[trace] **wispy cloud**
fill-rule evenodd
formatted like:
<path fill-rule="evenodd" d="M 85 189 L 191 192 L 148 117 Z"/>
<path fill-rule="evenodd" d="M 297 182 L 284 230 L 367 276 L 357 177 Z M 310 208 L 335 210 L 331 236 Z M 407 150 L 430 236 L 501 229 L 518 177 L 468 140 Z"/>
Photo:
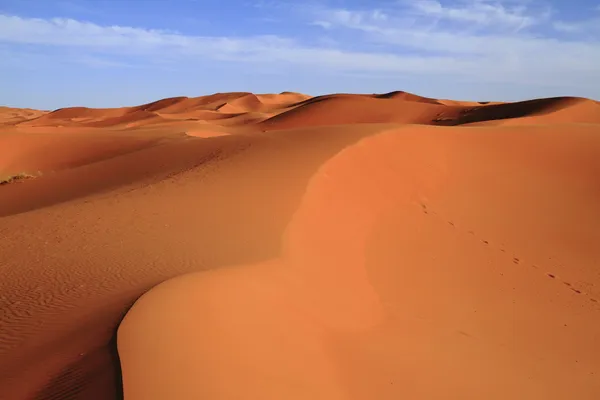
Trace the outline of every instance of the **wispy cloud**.
<path fill-rule="evenodd" d="M 449 79 L 466 78 L 478 82 L 500 82 L 582 86 L 600 82 L 600 43 L 596 20 L 587 20 L 563 22 L 555 18 L 550 7 L 527 0 L 457 0 L 451 3 L 434 0 L 398 0 L 390 6 L 372 9 L 362 8 L 338 8 L 315 5 L 308 7 L 289 8 L 286 15 L 291 21 L 323 35 L 309 42 L 301 35 L 294 37 L 281 35 L 218 36 L 185 35 L 176 31 L 149 29 L 140 27 L 103 25 L 79 20 L 59 18 L 51 19 L 28 18 L 12 15 L 0 15 L 0 42 L 13 46 L 40 46 L 57 49 L 77 49 L 79 62 L 98 67 L 117 67 L 128 66 L 119 57 L 137 57 L 150 63 L 183 60 L 187 63 L 206 60 L 277 65 L 322 71 L 390 76 L 423 75 L 445 76 Z M 557 30 L 572 35 L 552 36 Z"/>
<path fill-rule="evenodd" d="M 505 28 L 516 31 L 535 25 L 547 17 L 547 13 L 537 14 L 532 14 L 528 13 L 528 9 L 522 4 L 510 5 L 498 2 L 476 1 L 451 5 L 443 5 L 440 1 L 432 0 L 422 0 L 411 2 L 413 13 L 425 17 L 432 17 L 440 20 L 455 21 L 461 23 L 471 23 L 481 27 L 494 28 Z"/>
<path fill-rule="evenodd" d="M 441 61 L 450 66 L 460 62 L 443 56 L 426 58 L 438 63 L 427 63 L 423 57 L 388 53 L 348 52 L 327 47 L 319 47 L 303 45 L 292 39 L 275 36 L 229 37 L 186 36 L 176 32 L 117 26 L 101 26 L 96 24 L 68 19 L 32 19 L 0 15 L 0 41 L 16 44 L 41 45 L 60 47 L 77 47 L 89 53 L 98 52 L 106 54 L 133 55 L 152 57 L 178 57 L 187 59 L 210 59 L 247 62 L 278 62 L 301 66 L 314 66 L 315 64 L 338 70 L 389 71 L 401 72 L 442 70 Z"/>
<path fill-rule="evenodd" d="M 330 35 L 332 31 L 361 33 L 367 42 L 385 44 L 389 52 L 405 53 L 410 51 L 428 55 L 445 55 L 455 62 L 447 65 L 447 71 L 455 71 L 453 67 L 460 65 L 463 71 L 486 80 L 503 80 L 533 82 L 582 81 L 600 77 L 600 72 L 597 67 L 600 63 L 600 43 L 594 36 L 581 36 L 576 39 L 561 39 L 543 34 L 543 29 L 551 29 L 553 22 L 551 18 L 552 12 L 548 6 L 528 8 L 526 1 L 498 2 L 482 0 L 464 1 L 448 6 L 433 0 L 401 1 L 399 7 L 381 10 L 322 8 L 316 12 L 313 22 L 327 30 Z M 594 22 L 580 21 L 571 28 L 591 33 Z"/>
<path fill-rule="evenodd" d="M 93 68 L 116 68 L 114 67 L 123 68 L 139 68 L 143 66 L 127 62 L 91 55 L 82 55 L 73 57 L 70 61 Z"/>
<path fill-rule="evenodd" d="M 581 35 L 583 34 L 592 35 L 600 35 L 600 16 L 584 20 L 574 21 L 556 21 L 552 24 L 555 30 L 565 33 Z"/>
<path fill-rule="evenodd" d="M 150 29 L 122 26 L 103 26 L 89 22 L 60 18 L 49 19 L 25 18 L 14 16 L 0 15 L 0 41 L 26 45 L 43 45 L 59 47 L 78 47 L 84 51 L 146 56 L 202 56 L 210 58 L 224 58 L 248 55 L 263 52 L 270 49 L 284 48 L 290 44 L 290 40 L 272 36 L 261 36 L 242 38 L 195 36 L 182 35 L 174 31 Z"/>

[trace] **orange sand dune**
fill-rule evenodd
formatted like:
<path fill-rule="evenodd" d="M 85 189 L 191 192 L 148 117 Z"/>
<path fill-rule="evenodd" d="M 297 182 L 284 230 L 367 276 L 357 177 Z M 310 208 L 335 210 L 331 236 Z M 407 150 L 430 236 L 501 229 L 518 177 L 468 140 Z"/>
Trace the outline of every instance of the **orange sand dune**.
<path fill-rule="evenodd" d="M 307 126 L 317 126 L 364 123 L 393 123 L 430 124 L 439 113 L 446 112 L 454 114 L 458 113 L 458 109 L 420 101 L 407 100 L 402 96 L 378 97 L 363 95 L 355 95 L 346 94 L 323 96 L 307 100 L 292 108 L 265 121 L 261 125 L 263 129 L 287 129 L 301 124 Z"/>
<path fill-rule="evenodd" d="M 37 177 L 0 186 L 0 399 L 16 399 L 127 399 L 477 399 L 600 399 L 600 357 L 595 350 L 600 334 L 600 234 L 597 228 L 600 217 L 600 116 L 597 101 L 572 98 L 539 99 L 526 102 L 485 104 L 432 99 L 403 92 L 369 95 L 338 94 L 311 97 L 297 93 L 257 94 L 242 92 L 165 99 L 144 105 L 117 109 L 69 108 L 49 113 L 12 109 L 0 123 L 0 179 L 26 172 Z"/>
<path fill-rule="evenodd" d="M 104 132 L 95 132 L 86 134 L 49 129 L 43 133 L 12 131 L 0 135 L 0 170 L 5 174 L 15 174 L 23 172 L 31 173 L 38 172 L 53 172 L 72 168 L 110 158 L 150 146 L 158 142 L 159 138 L 142 137 L 108 134 Z"/>
<path fill-rule="evenodd" d="M 6 107 L 0 106 L 0 125 L 15 125 L 22 122 L 32 119 L 37 118 L 47 113 L 46 111 L 43 111 L 31 109 L 25 109 Z"/>
<path fill-rule="evenodd" d="M 400 99 L 408 101 L 419 102 L 433 104 L 442 104 L 439 100 L 420 96 L 410 93 L 402 91 L 395 91 L 384 94 L 379 94 L 373 95 L 374 98 L 387 99 L 393 98 L 394 99 Z"/>
<path fill-rule="evenodd" d="M 562 97 L 564 98 L 551 98 L 534 100 L 515 103 L 492 104 L 487 106 L 483 106 L 464 109 L 458 118 L 448 120 L 443 122 L 444 124 L 455 125 L 473 123 L 496 123 L 501 120 L 501 123 L 518 124 L 529 123 L 533 124 L 546 123 L 566 123 L 570 122 L 587 123 L 600 123 L 600 103 L 589 99 Z"/>
<path fill-rule="evenodd" d="M 105 127 L 130 128 L 149 124 L 162 123 L 166 119 L 187 120 L 191 119 L 206 120 L 214 120 L 242 114 L 260 112 L 270 116 L 310 97 L 294 93 L 284 93 L 277 95 L 255 95 L 251 93 L 241 92 L 239 93 L 220 93 L 196 98 L 180 97 L 169 98 L 138 106 L 107 109 L 94 109 L 83 107 L 76 107 L 59 109 L 49 113 L 42 113 L 32 114 L 30 118 L 19 117 L 15 119 L 14 115 L 26 115 L 26 110 L 6 112 L 11 117 L 10 121 L 21 126 L 33 127 L 66 126 Z M 242 123 L 246 123 L 247 118 L 242 118 Z"/>
<path fill-rule="evenodd" d="M 283 107 L 292 105 L 301 102 L 310 98 L 311 97 L 300 93 L 290 92 L 283 92 L 279 94 L 260 94 L 256 95 L 263 104 L 273 104 L 279 107 L 283 106 Z"/>
<path fill-rule="evenodd" d="M 519 118 L 518 124 L 541 123 L 537 117 L 543 116 L 550 123 L 576 122 L 587 123 L 598 123 L 600 119 L 599 103 L 591 100 L 578 98 L 551 98 L 513 103 L 486 102 L 482 103 L 432 99 L 405 92 L 396 91 L 391 93 L 370 95 L 342 94 L 325 95 L 312 98 L 301 94 L 287 93 L 276 95 L 245 93 L 220 93 L 196 98 L 174 97 L 139 106 L 110 109 L 94 109 L 79 107 L 61 109 L 48 113 L 35 114 L 26 120 L 10 118 L 11 124 L 26 127 L 93 127 L 123 129 L 137 128 L 143 125 L 163 124 L 168 120 L 189 120 L 206 121 L 229 120 L 217 125 L 240 126 L 257 123 L 261 130 L 289 129 L 298 126 L 318 126 L 363 123 L 389 123 L 439 125 L 488 124 L 512 124 Z"/>
<path fill-rule="evenodd" d="M 457 106 L 476 107 L 484 105 L 494 105 L 505 104 L 507 103 L 501 102 L 485 101 L 481 102 L 469 101 L 465 101 L 451 100 L 441 99 L 436 101 L 440 102 L 439 103 L 444 105 L 451 106 Z"/>
<path fill-rule="evenodd" d="M 569 123 L 574 122 L 595 124 L 600 123 L 600 103 L 592 100 L 579 98 L 555 98 L 519 103 L 524 107 L 520 110 L 513 104 L 506 104 L 495 106 L 490 106 L 488 110 L 483 111 L 492 114 L 497 113 L 497 117 L 492 117 L 484 118 L 475 111 L 472 115 L 465 115 L 463 123 L 470 123 L 467 121 L 473 121 L 482 120 L 479 125 L 511 125 L 538 124 L 542 123 L 546 124 Z M 504 117 L 507 115 L 511 117 Z"/>
<path fill-rule="evenodd" d="M 283 129 L 303 123 L 316 126 L 363 123 L 391 123 L 437 125 L 456 125 L 522 118 L 527 117 L 527 123 L 541 123 L 545 121 L 552 123 L 567 122 L 600 123 L 600 104 L 592 100 L 576 98 L 552 98 L 512 103 L 489 103 L 485 105 L 472 106 L 465 102 L 446 102 L 430 101 L 424 98 L 416 98 L 404 94 L 371 96 L 357 95 L 332 95 L 313 98 L 290 110 L 279 114 L 263 122 L 262 126 L 266 129 Z"/>
<path fill-rule="evenodd" d="M 478 131 L 404 128 L 365 139 L 328 161 L 313 176 L 286 233 L 281 261 L 189 275 L 162 284 L 141 298 L 121 324 L 119 342 L 126 399 L 197 398 L 310 398 L 339 399 L 456 398 L 591 399 L 600 394 L 600 356 L 592 351 L 600 333 L 598 274 L 599 250 L 592 244 L 600 239 L 595 226 L 600 217 L 599 194 L 594 185 L 600 162 L 591 156 L 600 152 L 598 129 L 583 129 L 573 138 L 557 130 L 531 129 L 525 132 L 497 132 L 483 135 Z M 507 139 L 522 150 L 510 158 L 504 148 Z M 554 170 L 551 160 L 569 166 L 563 175 Z M 549 211 L 566 207 L 569 211 L 549 218 Z M 545 152 L 536 157 L 540 144 Z"/>

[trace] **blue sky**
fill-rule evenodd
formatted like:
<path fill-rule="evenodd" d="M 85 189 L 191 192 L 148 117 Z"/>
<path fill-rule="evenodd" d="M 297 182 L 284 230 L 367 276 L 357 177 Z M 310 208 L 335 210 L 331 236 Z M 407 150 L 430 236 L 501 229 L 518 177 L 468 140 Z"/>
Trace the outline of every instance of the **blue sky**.
<path fill-rule="evenodd" d="M 376 93 L 403 90 L 431 97 L 467 100 L 514 100 L 565 95 L 588 97 L 600 100 L 600 0 L 310 0 L 306 1 L 268 0 L 0 0 L 0 105 L 49 109 L 78 105 L 101 107 L 134 105 L 172 96 L 198 96 L 217 92 L 248 91 L 259 93 L 297 91 L 313 95 L 337 92 Z"/>

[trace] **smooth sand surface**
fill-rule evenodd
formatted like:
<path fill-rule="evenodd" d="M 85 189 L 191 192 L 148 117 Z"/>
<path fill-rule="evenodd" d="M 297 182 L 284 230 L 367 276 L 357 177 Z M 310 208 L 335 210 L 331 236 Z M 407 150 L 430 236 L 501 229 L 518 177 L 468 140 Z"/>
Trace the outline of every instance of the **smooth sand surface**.
<path fill-rule="evenodd" d="M 483 104 L 426 98 L 403 92 L 374 95 L 339 94 L 315 97 L 288 92 L 278 94 L 222 93 L 196 98 L 179 97 L 121 109 L 70 108 L 49 112 L 0 108 L 0 177 L 26 173 L 36 177 L 0 186 L 0 399 L 119 399 L 231 399 L 600 399 L 600 189 L 600 104 L 592 100 L 573 98 L 538 99 L 527 102 Z"/>

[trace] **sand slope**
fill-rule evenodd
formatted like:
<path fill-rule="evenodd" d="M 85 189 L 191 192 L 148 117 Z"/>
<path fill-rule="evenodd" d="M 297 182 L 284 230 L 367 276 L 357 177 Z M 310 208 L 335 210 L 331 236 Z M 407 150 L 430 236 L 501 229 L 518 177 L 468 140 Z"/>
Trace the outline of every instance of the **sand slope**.
<path fill-rule="evenodd" d="M 141 298 L 122 323 L 119 338 L 127 398 L 270 398 L 377 399 L 417 398 L 562 399 L 571 397 L 591 399 L 600 394 L 600 358 L 592 350 L 600 334 L 598 291 L 600 253 L 594 244 L 600 239 L 595 226 L 600 217 L 600 194 L 594 184 L 600 165 L 591 155 L 600 152 L 598 129 L 581 129 L 574 138 L 552 129 L 488 132 L 460 130 L 404 128 L 365 139 L 325 163 L 313 177 L 287 230 L 283 258 L 277 262 L 182 277 L 159 286 Z M 506 140 L 523 150 L 510 158 L 502 147 Z M 567 167 L 557 172 L 551 160 Z"/>
<path fill-rule="evenodd" d="M 195 98 L 178 97 L 121 109 L 71 108 L 6 122 L 0 129 L 0 172 L 4 175 L 39 172 L 39 177 L 0 186 L 0 397 L 10 399 L 118 399 L 123 388 L 126 399 L 246 398 L 401 399 L 595 399 L 600 397 L 600 358 L 594 350 L 600 336 L 600 264 L 599 233 L 600 115 L 596 101 L 572 98 L 541 99 L 528 102 L 480 104 L 431 99 L 403 92 L 374 95 L 341 94 L 313 97 L 286 92 L 280 94 L 222 93 Z"/>

